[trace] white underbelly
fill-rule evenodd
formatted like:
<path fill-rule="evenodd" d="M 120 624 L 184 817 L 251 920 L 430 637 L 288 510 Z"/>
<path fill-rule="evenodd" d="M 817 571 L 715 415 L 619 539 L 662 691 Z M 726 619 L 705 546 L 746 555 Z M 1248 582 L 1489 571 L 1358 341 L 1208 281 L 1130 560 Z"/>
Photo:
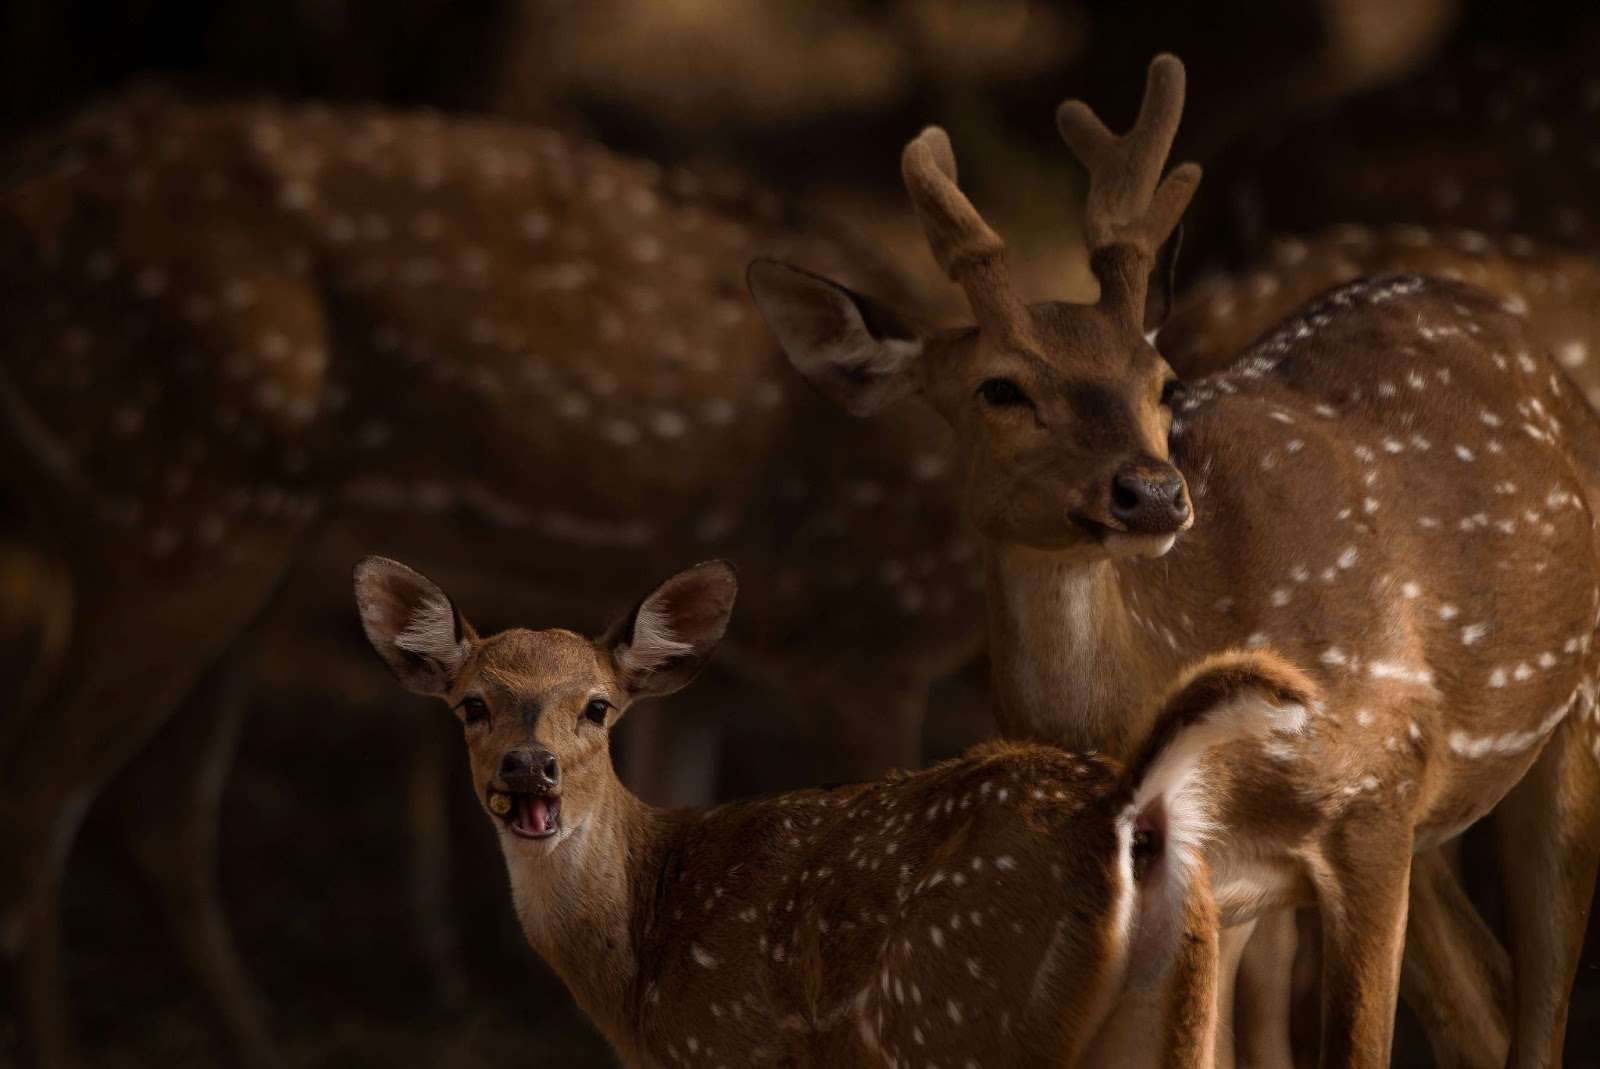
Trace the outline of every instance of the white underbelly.
<path fill-rule="evenodd" d="M 1301 866 L 1292 859 L 1285 857 L 1247 857 L 1213 863 L 1213 889 L 1221 921 L 1226 926 L 1243 923 L 1279 909 L 1310 904 L 1315 900 L 1313 890 Z"/>

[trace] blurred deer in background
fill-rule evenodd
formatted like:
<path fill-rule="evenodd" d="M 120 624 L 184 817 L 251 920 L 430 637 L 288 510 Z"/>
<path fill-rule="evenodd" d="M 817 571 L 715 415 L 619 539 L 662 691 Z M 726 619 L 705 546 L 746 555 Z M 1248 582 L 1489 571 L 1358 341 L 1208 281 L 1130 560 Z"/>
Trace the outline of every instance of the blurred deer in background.
<path fill-rule="evenodd" d="M 41 1066 L 72 1060 L 53 910 L 63 862 L 87 807 L 144 744 L 117 812 L 240 1061 L 272 1060 L 213 887 L 216 803 L 237 718 L 220 712 L 241 636 L 318 545 L 363 545 L 438 563 L 468 587 L 493 586 L 496 611 L 565 612 L 581 622 L 687 556 L 737 557 L 756 591 L 730 641 L 730 666 L 784 690 L 844 777 L 916 762 L 925 686 L 976 651 L 981 574 L 945 469 L 946 432 L 925 414 L 892 426 L 847 422 L 791 379 L 757 318 L 745 312 L 737 267 L 756 252 L 779 252 L 853 271 L 871 258 L 846 239 L 804 226 L 760 194 L 703 188 L 693 175 L 619 159 L 593 146 L 515 124 L 368 111 L 191 102 L 148 88 L 112 100 L 26 145 L 11 163 L 0 218 L 0 476 L 71 575 L 72 632 L 47 691 L 8 707 L 0 731 L 0 945 L 29 1050 Z M 871 270 L 874 284 L 900 289 L 892 275 Z"/>
<path fill-rule="evenodd" d="M 1406 277 L 1347 285 L 1281 324 L 1221 373 L 1183 388 L 1149 341 L 1148 279 L 1200 176 L 1191 164 L 1161 175 L 1183 102 L 1182 66 L 1168 56 L 1152 64 L 1144 106 L 1131 134 L 1114 137 L 1080 101 L 1062 105 L 1057 125 L 1090 174 L 1085 231 L 1101 293 L 1096 305 L 1026 304 L 1009 282 L 1002 243 L 960 191 L 948 138 L 932 128 L 907 147 L 902 168 L 937 261 L 970 297 L 977 327 L 932 328 L 818 276 L 772 262 L 754 264 L 749 278 L 759 306 L 797 368 L 859 415 L 920 395 L 957 430 L 970 518 L 985 537 L 997 714 L 1003 733 L 1125 754 L 1145 740 L 1161 691 L 1187 661 L 1232 645 L 1272 646 L 1310 669 L 1327 697 L 1305 734 L 1268 755 L 1273 771 L 1239 773 L 1256 822 L 1212 868 L 1221 919 L 1238 924 L 1275 907 L 1316 904 L 1323 926 L 1321 1065 L 1388 1065 L 1403 944 L 1414 998 L 1430 999 L 1453 1028 L 1432 1041 L 1463 1061 L 1499 1062 L 1504 1043 L 1481 949 L 1494 944 L 1433 849 L 1490 811 L 1521 860 L 1504 873 L 1514 964 L 1513 1065 L 1559 1063 L 1567 1006 L 1600 852 L 1595 626 L 1600 616 L 1600 426 L 1517 313 L 1492 296 L 1452 282 Z M 1409 911 L 1428 937 L 1404 939 Z M 1455 540 L 1452 556 L 1436 553 L 1441 535 Z"/>
<path fill-rule="evenodd" d="M 498 833 L 523 931 L 629 1065 L 950 1065 L 1210 1066 L 1217 945 L 1204 850 L 1213 826 L 1235 827 L 1223 769 L 1302 728 L 1316 692 L 1305 677 L 1268 653 L 1233 653 L 1198 666 L 1179 682 L 1155 718 L 1154 741 L 1123 771 L 1102 757 L 1023 742 L 991 742 L 932 768 L 849 787 L 793 792 L 704 811 L 651 809 L 618 783 L 608 757 L 609 732 L 637 698 L 678 690 L 692 680 L 719 641 L 733 608 L 735 577 L 726 562 L 706 562 L 668 579 L 595 641 L 566 630 L 514 630 L 480 637 L 441 588 L 398 562 L 370 557 L 356 567 L 355 596 L 371 643 L 405 687 L 446 702 L 463 722 L 475 791 Z"/>
<path fill-rule="evenodd" d="M 1600 206 L 1593 189 L 1600 166 L 1600 87 L 1593 46 L 1584 43 L 1556 58 L 1483 51 L 1400 85 L 1349 101 L 1321 117 L 1272 130 L 1224 155 L 1212 175 L 1218 190 L 1186 235 L 1191 277 L 1161 335 L 1162 352 L 1186 376 L 1218 369 L 1290 311 L 1319 293 L 1357 277 L 1409 272 L 1458 279 L 1503 297 L 1526 316 L 1537 337 L 1578 384 L 1592 407 L 1600 402 Z"/>

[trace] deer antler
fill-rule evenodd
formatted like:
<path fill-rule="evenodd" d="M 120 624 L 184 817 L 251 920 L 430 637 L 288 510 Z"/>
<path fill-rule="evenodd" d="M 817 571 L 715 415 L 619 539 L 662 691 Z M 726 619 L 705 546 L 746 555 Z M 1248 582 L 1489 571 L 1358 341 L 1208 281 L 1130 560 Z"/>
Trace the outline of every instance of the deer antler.
<path fill-rule="evenodd" d="M 1027 331 L 1026 307 L 1010 281 L 1002 239 L 989 227 L 957 185 L 957 168 L 949 137 L 942 128 L 930 126 L 907 145 L 902 158 L 902 178 L 926 233 L 933 254 L 945 273 L 964 290 L 981 328 L 1002 335 L 1017 336 Z"/>
<path fill-rule="evenodd" d="M 1082 100 L 1065 101 L 1056 112 L 1059 133 L 1090 175 L 1083 225 L 1093 267 L 1102 289 L 1101 303 L 1119 304 L 1132 313 L 1142 311 L 1148 275 L 1157 251 L 1175 229 L 1198 184 L 1202 171 L 1196 163 L 1183 163 L 1161 178 L 1183 109 L 1186 76 L 1181 61 L 1171 54 L 1160 54 L 1150 64 L 1143 102 L 1137 119 L 1126 135 L 1114 135 Z M 1103 251 L 1120 246 L 1131 250 L 1132 256 L 1104 256 Z"/>

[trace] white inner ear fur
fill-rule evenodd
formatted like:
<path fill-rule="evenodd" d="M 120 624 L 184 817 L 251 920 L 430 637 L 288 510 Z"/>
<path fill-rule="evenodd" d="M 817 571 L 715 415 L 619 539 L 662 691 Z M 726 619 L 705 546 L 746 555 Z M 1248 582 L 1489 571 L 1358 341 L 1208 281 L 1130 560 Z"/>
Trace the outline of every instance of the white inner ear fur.
<path fill-rule="evenodd" d="M 1208 710 L 1202 719 L 1178 732 L 1151 765 L 1123 816 L 1129 834 L 1148 826 L 1159 832 L 1161 849 L 1157 863 L 1175 864 L 1187 868 L 1197 861 L 1214 829 L 1210 793 L 1199 772 L 1205 757 L 1215 748 L 1243 738 L 1273 731 L 1291 733 L 1304 730 L 1307 710 L 1299 704 L 1276 704 L 1258 692 L 1247 692 Z"/>
<path fill-rule="evenodd" d="M 458 669 L 468 653 L 468 642 L 457 639 L 454 612 L 448 600 L 434 596 L 425 599 L 411 610 L 405 628 L 394 637 L 393 643 L 397 648 L 435 660 L 449 672 Z"/>
<path fill-rule="evenodd" d="M 814 348 L 804 343 L 806 333 L 795 325 L 784 322 L 786 315 L 780 315 L 774 326 L 775 331 L 799 343 L 785 347 L 799 371 L 810 378 L 836 368 L 845 368 L 855 375 L 869 375 L 876 378 L 897 376 L 922 353 L 923 343 L 918 339 L 888 338 L 880 340 L 874 337 L 862 319 L 858 310 L 840 295 L 842 330 L 835 331 L 826 341 Z"/>
<path fill-rule="evenodd" d="M 619 649 L 616 655 L 619 665 L 628 673 L 647 673 L 654 672 L 674 659 L 693 652 L 694 645 L 677 637 L 666 614 L 657 606 L 646 602 L 634 619 L 632 643 Z"/>

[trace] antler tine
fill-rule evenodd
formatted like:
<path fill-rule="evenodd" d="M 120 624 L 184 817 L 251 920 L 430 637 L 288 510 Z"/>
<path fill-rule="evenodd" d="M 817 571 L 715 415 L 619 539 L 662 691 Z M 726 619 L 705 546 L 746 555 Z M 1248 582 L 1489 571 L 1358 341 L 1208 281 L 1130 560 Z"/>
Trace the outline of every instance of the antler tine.
<path fill-rule="evenodd" d="M 1026 307 L 1011 284 L 1004 254 L 1004 244 L 958 187 L 955 156 L 946 131 L 931 125 L 907 145 L 902 157 L 902 178 L 922 224 L 933 255 L 946 275 L 962 287 L 981 327 L 992 332 L 1015 335 L 1027 331 Z"/>
<path fill-rule="evenodd" d="M 1081 99 L 1064 102 L 1056 112 L 1059 134 L 1088 170 L 1090 183 L 1085 216 L 1085 229 L 1091 249 L 1121 242 L 1159 246 L 1188 203 L 1184 191 L 1191 195 L 1200 175 L 1198 166 L 1186 163 L 1175 169 L 1157 188 L 1180 121 L 1185 97 L 1184 65 L 1174 56 L 1162 53 L 1151 62 L 1140 114 L 1127 134 L 1115 136 Z M 1160 231 L 1156 224 L 1170 220 L 1170 225 Z"/>
<path fill-rule="evenodd" d="M 1161 175 L 1177 131 L 1185 99 L 1185 71 L 1180 59 L 1165 53 L 1152 59 L 1139 115 L 1129 132 L 1115 136 L 1082 100 L 1065 101 L 1057 111 L 1057 125 L 1062 138 L 1087 169 L 1089 181 L 1083 227 L 1091 255 L 1114 245 L 1129 246 L 1142 262 L 1134 271 L 1104 272 L 1098 269 L 1104 295 L 1108 273 L 1116 273 L 1134 289 L 1124 295 L 1133 304 L 1141 303 L 1148 262 L 1176 228 L 1200 180 L 1201 170 L 1195 163 L 1181 163 L 1162 179 Z"/>

